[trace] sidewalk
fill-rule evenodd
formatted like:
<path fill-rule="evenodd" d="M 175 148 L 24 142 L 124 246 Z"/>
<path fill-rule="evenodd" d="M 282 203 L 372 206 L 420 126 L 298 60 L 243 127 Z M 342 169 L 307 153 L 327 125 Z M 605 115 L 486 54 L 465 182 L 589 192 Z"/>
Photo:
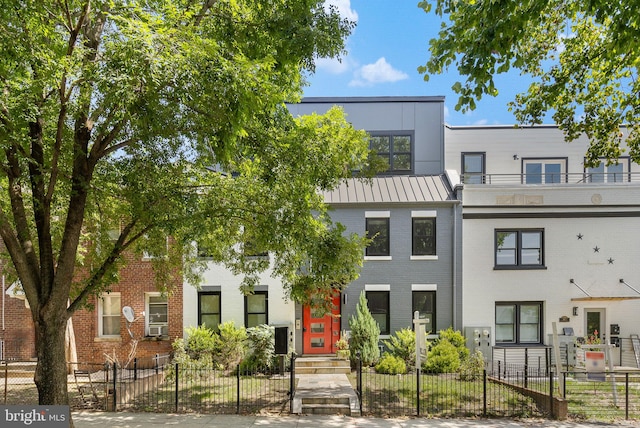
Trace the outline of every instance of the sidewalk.
<path fill-rule="evenodd" d="M 249 416 L 227 415 L 178 414 L 107 412 L 73 412 L 73 420 L 76 428 L 102 427 L 121 428 L 150 428 L 160 426 L 179 426 L 179 428 L 198 428 L 213 427 L 236 428 L 261 427 L 310 428 L 382 428 L 420 428 L 424 427 L 447 428 L 483 427 L 492 428 L 532 428 L 543 427 L 566 428 L 596 428 L 606 426 L 629 427 L 640 426 L 637 422 L 628 421 L 615 424 L 593 423 L 579 423 L 537 419 L 523 420 L 499 419 L 438 419 L 416 418 L 396 418 L 390 419 L 328 415 L 288 416 Z"/>

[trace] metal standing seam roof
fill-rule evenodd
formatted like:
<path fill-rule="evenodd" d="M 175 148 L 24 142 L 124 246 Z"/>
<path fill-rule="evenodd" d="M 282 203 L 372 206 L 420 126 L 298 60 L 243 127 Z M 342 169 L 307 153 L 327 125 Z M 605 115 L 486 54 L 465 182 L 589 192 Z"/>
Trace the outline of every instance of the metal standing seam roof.
<path fill-rule="evenodd" d="M 456 200 L 444 174 L 439 175 L 397 176 L 374 177 L 372 180 L 350 179 L 340 184 L 335 190 L 323 192 L 325 202 L 329 204 L 380 203 L 414 203 L 450 201 Z"/>

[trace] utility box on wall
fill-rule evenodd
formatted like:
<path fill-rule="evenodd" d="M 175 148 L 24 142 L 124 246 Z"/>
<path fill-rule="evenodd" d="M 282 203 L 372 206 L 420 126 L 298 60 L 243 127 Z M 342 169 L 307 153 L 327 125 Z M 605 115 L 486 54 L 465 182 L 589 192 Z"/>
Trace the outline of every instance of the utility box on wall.
<path fill-rule="evenodd" d="M 491 351 L 491 327 L 464 327 L 464 335 L 466 339 L 466 345 L 472 354 L 478 349 L 482 354 L 486 362 L 492 358 Z"/>

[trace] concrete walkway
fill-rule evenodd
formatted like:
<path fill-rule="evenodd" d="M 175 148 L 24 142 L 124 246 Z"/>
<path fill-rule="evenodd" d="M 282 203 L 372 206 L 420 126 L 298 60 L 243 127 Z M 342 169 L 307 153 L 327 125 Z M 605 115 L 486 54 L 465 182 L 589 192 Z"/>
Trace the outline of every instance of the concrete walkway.
<path fill-rule="evenodd" d="M 604 426 L 631 427 L 639 427 L 637 423 L 604 424 L 600 423 L 578 423 L 558 421 L 536 420 L 484 419 L 438 419 L 416 418 L 396 418 L 390 419 L 338 416 L 334 415 L 284 416 L 259 416 L 180 414 L 130 413 L 79 412 L 72 414 L 75 428 L 105 427 L 114 428 L 154 428 L 160 426 L 178 426 L 182 428 L 206 428 L 213 427 L 236 428 L 264 427 L 305 428 L 380 428 L 384 427 L 399 428 L 462 428 L 471 427 L 478 428 L 482 427 L 491 428 L 533 428 L 544 427 L 567 428 L 600 428 Z"/>
<path fill-rule="evenodd" d="M 302 401 L 306 398 L 339 399 L 343 398 L 348 399 L 351 411 L 350 415 L 355 416 L 360 416 L 359 405 L 359 401 L 357 395 L 345 374 L 297 374 L 298 382 L 293 402 L 293 413 L 299 414 L 303 413 L 302 408 Z"/>

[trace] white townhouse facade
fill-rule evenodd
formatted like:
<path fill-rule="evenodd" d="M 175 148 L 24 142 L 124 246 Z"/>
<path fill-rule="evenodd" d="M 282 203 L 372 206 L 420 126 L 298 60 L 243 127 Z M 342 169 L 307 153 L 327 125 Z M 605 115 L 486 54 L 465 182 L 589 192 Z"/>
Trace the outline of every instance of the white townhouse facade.
<path fill-rule="evenodd" d="M 603 161 L 598 168 L 585 168 L 584 163 L 588 142 L 586 138 L 566 143 L 562 133 L 556 126 L 516 127 L 499 126 L 461 127 L 446 126 L 445 130 L 446 168 L 459 174 L 457 186 L 462 203 L 463 325 L 468 341 L 477 338 L 493 348 L 493 359 L 525 349 L 531 353 L 550 345 L 554 325 L 563 343 L 595 339 L 623 344 L 611 355 L 616 364 L 637 365 L 629 337 L 640 334 L 640 271 L 637 267 L 640 253 L 640 167 L 623 154 L 618 163 L 608 165 Z"/>

